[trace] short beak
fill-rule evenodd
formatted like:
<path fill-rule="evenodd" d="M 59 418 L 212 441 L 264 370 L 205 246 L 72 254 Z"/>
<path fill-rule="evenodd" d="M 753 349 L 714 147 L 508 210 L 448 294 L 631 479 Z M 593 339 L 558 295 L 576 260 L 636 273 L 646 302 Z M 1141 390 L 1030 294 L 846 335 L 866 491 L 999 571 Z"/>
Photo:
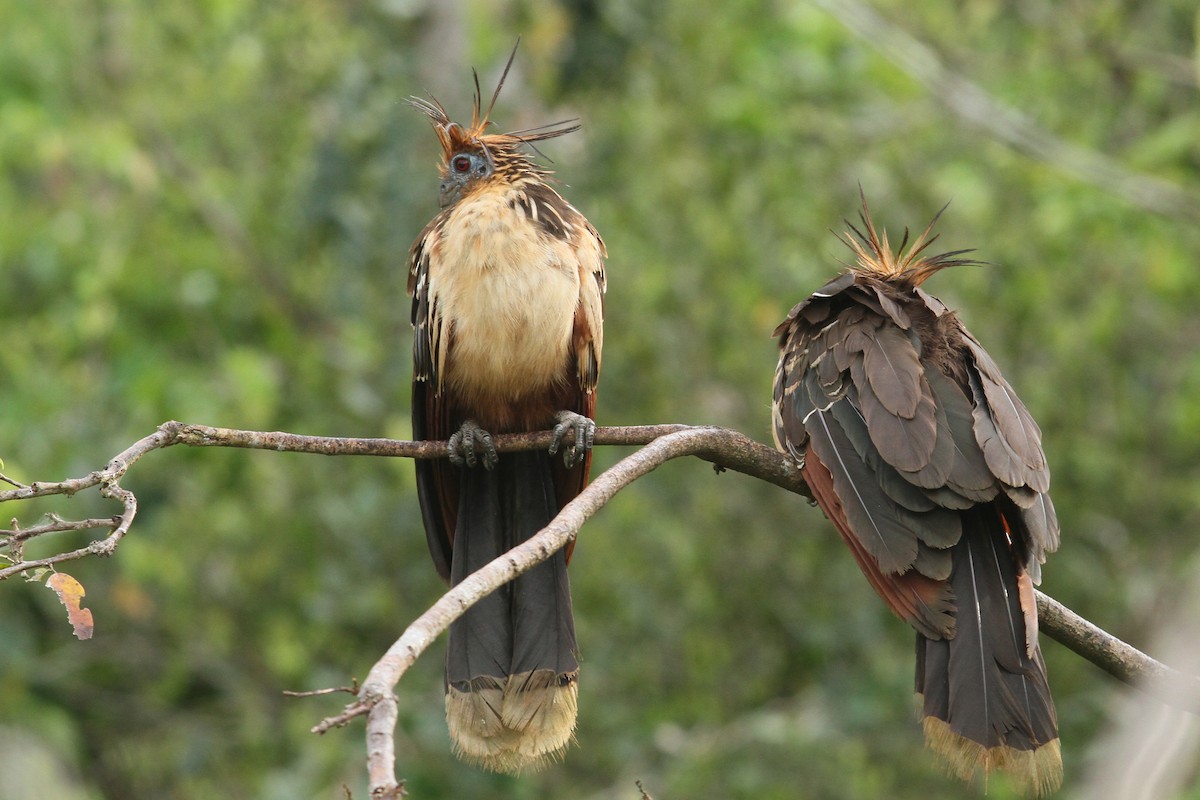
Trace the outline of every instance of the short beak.
<path fill-rule="evenodd" d="M 439 199 L 439 204 L 442 209 L 453 203 L 458 197 L 461 187 L 457 182 L 448 181 L 444 181 L 440 184 Z"/>

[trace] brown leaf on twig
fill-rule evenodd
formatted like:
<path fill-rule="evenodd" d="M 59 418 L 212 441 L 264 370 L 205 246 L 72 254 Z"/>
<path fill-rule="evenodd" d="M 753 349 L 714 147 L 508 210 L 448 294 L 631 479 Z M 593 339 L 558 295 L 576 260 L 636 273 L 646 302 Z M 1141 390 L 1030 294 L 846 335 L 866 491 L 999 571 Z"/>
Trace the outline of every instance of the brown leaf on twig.
<path fill-rule="evenodd" d="M 81 608 L 80 603 L 86 593 L 84 587 L 73 577 L 66 573 L 56 572 L 47 581 L 47 586 L 53 590 L 67 609 L 70 622 L 74 628 L 74 635 L 81 640 L 91 639 L 94 628 L 92 611 L 88 609 Z"/>

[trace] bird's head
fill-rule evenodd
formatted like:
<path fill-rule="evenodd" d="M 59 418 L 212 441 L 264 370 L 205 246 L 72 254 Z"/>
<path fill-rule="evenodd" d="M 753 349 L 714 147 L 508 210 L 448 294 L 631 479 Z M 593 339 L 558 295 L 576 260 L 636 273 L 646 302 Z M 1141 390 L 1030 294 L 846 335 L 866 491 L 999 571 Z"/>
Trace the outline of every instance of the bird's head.
<path fill-rule="evenodd" d="M 434 126 L 443 147 L 443 158 L 439 166 L 441 177 L 439 192 L 439 203 L 442 208 L 451 205 L 473 189 L 489 181 L 496 173 L 496 162 L 491 149 L 483 141 L 484 137 L 472 127 L 468 129 L 455 122 L 448 121 Z"/>
<path fill-rule="evenodd" d="M 474 101 L 471 124 L 467 126 L 452 121 L 442 105 L 435 99 L 409 98 L 407 102 L 430 119 L 443 151 L 439 168 L 441 175 L 439 198 L 442 208 L 451 205 L 478 188 L 497 180 L 513 182 L 526 177 L 542 178 L 548 172 L 535 163 L 520 146 L 572 133 L 580 128 L 576 120 L 568 120 L 534 128 L 505 133 L 486 133 L 491 124 L 490 116 L 516 53 L 515 46 L 485 113 L 482 109 L 478 75 L 473 72 L 475 80 Z"/>

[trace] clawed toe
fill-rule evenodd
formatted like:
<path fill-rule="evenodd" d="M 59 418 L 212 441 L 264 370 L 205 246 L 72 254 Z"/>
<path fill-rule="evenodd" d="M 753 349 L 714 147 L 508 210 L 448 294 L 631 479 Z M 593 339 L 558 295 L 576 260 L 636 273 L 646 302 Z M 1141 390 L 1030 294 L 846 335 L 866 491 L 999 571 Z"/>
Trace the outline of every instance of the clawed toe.
<path fill-rule="evenodd" d="M 481 462 L 485 469 L 493 469 L 498 461 L 498 456 L 490 433 L 482 428 L 473 420 L 467 420 L 449 439 L 448 448 L 450 462 L 458 467 L 474 467 Z"/>
<path fill-rule="evenodd" d="M 549 451 L 552 456 L 562 448 L 564 466 L 570 468 L 581 463 L 593 446 L 596 425 L 593 420 L 576 412 L 564 410 L 555 415 L 556 424 L 553 430 L 553 438 Z M 575 436 L 568 436 L 572 430 Z"/>

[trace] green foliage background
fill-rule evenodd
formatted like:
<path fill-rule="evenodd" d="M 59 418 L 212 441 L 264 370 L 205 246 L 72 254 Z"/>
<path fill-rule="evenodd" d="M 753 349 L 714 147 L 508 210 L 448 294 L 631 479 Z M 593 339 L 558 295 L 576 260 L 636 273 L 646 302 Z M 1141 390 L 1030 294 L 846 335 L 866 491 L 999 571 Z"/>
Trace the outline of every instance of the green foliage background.
<path fill-rule="evenodd" d="M 943 273 L 931 284 L 987 345 L 1043 426 L 1065 536 L 1042 587 L 1092 620 L 1145 647 L 1197 578 L 1200 517 L 1200 117 L 1195 4 L 972 0 L 924 5 L 876 0 L 888 33 L 865 39 L 846 27 L 872 9 L 857 2 L 626 0 L 289 2 L 7 0 L 0 8 L 0 447 L 6 473 L 25 482 L 84 475 L 165 420 L 332 435 L 407 437 L 411 337 L 405 288 L 407 246 L 436 210 L 435 138 L 402 98 L 430 90 L 456 114 L 466 113 L 473 64 L 489 92 L 518 33 L 525 38 L 495 117 L 509 130 L 578 115 L 584 133 L 546 144 L 566 193 L 605 235 L 611 256 L 600 423 L 718 423 L 767 441 L 774 323 L 839 267 L 844 254 L 828 230 L 856 211 L 860 183 L 885 226 L 921 228 L 946 200 L 943 245 L 974 248 L 991 266 Z M 361 724 L 317 738 L 306 730 L 345 699 L 287 700 L 279 690 L 342 685 L 366 668 L 441 589 L 425 552 L 410 463 L 177 447 L 147 456 L 124 481 L 142 500 L 136 526 L 113 559 L 72 564 L 97 619 L 95 640 L 76 642 L 52 593 L 33 583 L 0 585 L 0 798 L 332 798 L 365 796 Z M 451 759 L 442 719 L 440 645 L 400 684 L 400 769 L 414 798 L 636 798 L 635 778 L 656 798 L 937 797 L 977 794 L 943 777 L 923 750 L 911 705 L 912 634 L 883 609 L 822 516 L 795 497 L 695 461 L 667 465 L 623 493 L 584 530 L 571 569 L 584 665 L 578 742 L 561 765 L 517 779 L 488 776 Z M 1102 735 L 1150 709 L 1055 643 L 1044 644 L 1061 719 L 1068 796 L 1090 796 L 1088 777 L 1113 757 Z M 896 50 L 928 55 L 1090 162 L 1163 183 L 1131 201 L 1102 169 L 1085 169 L 999 133 L 1008 117 L 956 113 L 962 85 L 931 87 Z M 108 515 L 111 505 L 82 496 L 4 511 L 30 525 L 41 512 Z M 1194 760 L 1174 791 L 1200 798 Z M 29 552 L 77 545 L 68 533 Z M 597 470 L 622 456 L 603 448 Z M 995 779 L 989 797 L 1011 796 Z"/>

